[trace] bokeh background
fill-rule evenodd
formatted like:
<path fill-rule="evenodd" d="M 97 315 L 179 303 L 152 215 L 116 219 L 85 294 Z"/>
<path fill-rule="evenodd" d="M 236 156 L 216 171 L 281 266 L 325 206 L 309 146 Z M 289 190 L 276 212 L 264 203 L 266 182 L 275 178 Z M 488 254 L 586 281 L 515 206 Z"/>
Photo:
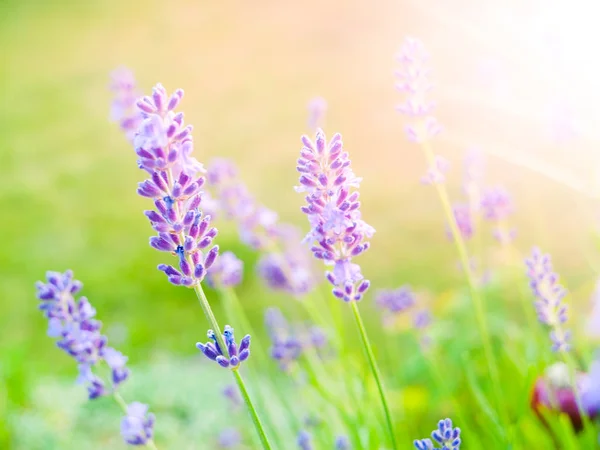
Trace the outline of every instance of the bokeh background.
<path fill-rule="evenodd" d="M 205 162 L 216 155 L 234 158 L 252 192 L 284 220 L 308 229 L 305 217 L 298 211 L 303 198 L 293 191 L 300 134 L 307 132 L 306 105 L 315 94 L 327 99 L 326 132 L 341 131 L 357 172 L 364 180 L 361 190 L 365 219 L 377 229 L 370 251 L 360 261 L 375 287 L 394 287 L 407 283 L 438 297 L 443 312 L 444 293 L 463 282 L 434 192 L 418 183 L 426 167 L 422 153 L 404 138 L 403 119 L 393 111 L 399 97 L 394 88 L 395 53 L 406 34 L 421 38 L 430 52 L 437 117 L 445 129 L 434 146 L 451 161 L 450 190 L 459 199 L 462 159 L 467 149 L 479 147 L 486 157 L 486 183 L 504 185 L 514 196 L 516 212 L 510 222 L 518 229 L 517 246 L 525 252 L 535 243 L 554 255 L 557 267 L 572 291 L 576 310 L 585 313 L 600 261 L 594 238 L 598 223 L 598 81 L 600 67 L 594 54 L 599 31 L 593 22 L 594 2 L 570 2 L 568 8 L 546 1 L 405 0 L 349 1 L 113 1 L 0 1 L 0 449 L 119 448 L 113 405 L 88 406 L 79 387 L 73 385 L 75 365 L 45 337 L 46 322 L 38 310 L 33 285 L 48 270 L 74 269 L 104 323 L 110 340 L 129 357 L 135 374 L 130 392 L 162 409 L 164 432 L 197 440 L 190 448 L 212 448 L 200 431 L 220 417 L 212 406 L 219 395 L 202 387 L 222 383 L 222 374 L 202 366 L 193 344 L 206 333 L 203 314 L 189 290 L 172 288 L 155 268 L 163 256 L 146 245 L 151 231 L 142 212 L 149 204 L 134 193 L 141 176 L 133 152 L 117 125 L 109 121 L 109 73 L 121 64 L 132 69 L 145 93 L 159 80 L 171 91 L 180 86 L 187 92 L 181 108 L 194 128 L 197 158 Z M 238 292 L 250 316 L 260 323 L 266 305 L 285 306 L 294 300 L 268 291 L 252 274 L 257 255 L 239 244 L 235 230 L 224 224 L 218 241 L 222 248 L 235 251 L 245 260 L 247 277 Z M 363 302 L 369 328 L 377 331 L 380 318 L 370 296 Z M 484 241 L 493 246 L 490 229 L 483 229 Z M 401 359 L 387 369 L 402 371 Z M 89 433 L 102 437 L 94 448 Z M 219 311 L 219 299 L 208 292 Z"/>

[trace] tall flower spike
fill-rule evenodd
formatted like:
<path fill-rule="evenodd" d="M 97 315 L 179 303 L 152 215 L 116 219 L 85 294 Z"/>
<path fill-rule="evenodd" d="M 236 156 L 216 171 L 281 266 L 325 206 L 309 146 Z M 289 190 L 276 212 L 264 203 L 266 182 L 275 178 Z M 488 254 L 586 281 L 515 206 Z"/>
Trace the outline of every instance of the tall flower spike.
<path fill-rule="evenodd" d="M 411 119 L 405 128 L 409 140 L 419 143 L 429 140 L 440 132 L 440 127 L 436 119 L 432 115 L 435 104 L 426 97 L 432 87 L 428 78 L 429 72 L 428 65 L 428 56 L 421 41 L 408 37 L 404 42 L 397 56 L 400 67 L 396 72 L 397 79 L 396 88 L 404 94 L 404 101 L 397 106 L 397 110 Z"/>
<path fill-rule="evenodd" d="M 100 333 L 102 323 L 95 319 L 96 311 L 85 297 L 74 298 L 82 289 L 82 283 L 74 279 L 72 270 L 63 273 L 55 272 L 47 272 L 47 283 L 38 282 L 36 286 L 38 298 L 41 302 L 39 307 L 44 313 L 49 322 L 48 327 L 48 336 L 58 338 L 57 346 L 75 359 L 78 364 L 80 373 L 79 381 L 85 384 L 88 390 L 88 397 L 92 399 L 111 393 L 111 389 L 107 388 L 104 381 L 95 375 L 92 370 L 98 362 L 104 360 L 111 369 L 112 387 L 113 391 L 128 378 L 129 371 L 125 366 L 128 359 L 115 349 L 107 346 L 107 338 Z"/>
<path fill-rule="evenodd" d="M 144 97 L 137 102 L 137 106 L 142 112 L 144 119 L 134 139 L 134 145 L 138 158 L 138 165 L 151 175 L 146 181 L 139 183 L 138 192 L 141 196 L 153 199 L 156 210 L 146 211 L 145 213 L 157 235 L 150 239 L 150 245 L 158 250 L 170 253 L 177 258 L 177 266 L 162 264 L 157 267 L 165 273 L 172 284 L 191 287 L 201 282 L 217 257 L 219 247 L 211 245 L 218 231 L 210 225 L 212 218 L 201 211 L 202 189 L 205 179 L 197 174 L 203 170 L 202 166 L 191 154 L 193 150 L 192 127 L 183 125 L 183 113 L 174 113 L 175 109 L 183 97 L 183 90 L 179 89 L 169 97 L 162 85 L 157 84 L 151 96 Z"/>
<path fill-rule="evenodd" d="M 81 282 L 74 279 L 73 272 L 69 270 L 63 273 L 47 272 L 47 283 L 36 282 L 37 296 L 41 302 L 40 307 L 49 321 L 48 336 L 60 338 L 56 345 L 77 360 L 80 375 L 77 381 L 86 384 L 89 400 L 112 394 L 118 397 L 117 388 L 128 379 L 129 371 L 126 367 L 127 357 L 118 351 L 108 346 L 106 337 L 100 334 L 101 323 L 94 318 L 96 311 L 85 297 L 75 298 L 83 286 Z M 148 406 L 134 401 L 127 408 L 127 416 L 121 421 L 121 433 L 125 442 L 131 445 L 144 445 L 152 439 L 154 420 L 154 416 L 148 413 Z M 94 373 L 94 369 L 102 359 L 110 369 L 110 384 Z"/>
<path fill-rule="evenodd" d="M 441 445 L 440 450 L 459 450 L 461 442 L 460 436 L 461 428 L 453 428 L 452 420 L 447 418 L 438 422 L 438 428 L 431 433 L 433 441 L 429 439 L 415 440 L 413 445 L 419 450 L 433 450 L 439 447 L 434 447 L 434 442 Z"/>
<path fill-rule="evenodd" d="M 333 295 L 347 302 L 360 300 L 369 287 L 369 281 L 364 279 L 358 265 L 351 262 L 354 257 L 359 255 L 369 248 L 368 240 L 376 231 L 361 219 L 358 188 L 361 180 L 352 171 L 348 153 L 343 150 L 342 138 L 340 134 L 335 134 L 328 144 L 323 130 L 318 129 L 314 143 L 306 136 L 302 137 L 303 146 L 297 167 L 300 177 L 296 192 L 306 192 L 307 205 L 301 208 L 308 217 L 312 229 L 304 240 L 313 244 L 312 250 L 315 257 L 324 260 L 325 264 L 333 266 L 333 271 L 326 274 L 328 281 L 334 286 Z"/>
<path fill-rule="evenodd" d="M 129 141 L 132 141 L 139 126 L 143 118 L 140 112 L 136 107 L 136 103 L 137 99 L 140 95 L 136 87 L 136 81 L 132 72 L 128 69 L 124 67 L 120 67 L 111 72 L 111 81 L 110 88 L 114 94 L 114 98 L 112 103 L 110 116 L 112 121 L 117 122 L 127 137 Z"/>
<path fill-rule="evenodd" d="M 539 321 L 544 324 L 549 326 L 551 330 L 550 335 L 553 344 L 552 349 L 558 352 L 567 351 L 571 348 L 569 344 L 570 338 L 570 331 L 565 330 L 563 327 L 568 318 L 567 311 L 567 305 L 562 301 L 567 292 L 558 282 L 558 276 L 553 270 L 550 255 L 541 253 L 539 249 L 534 248 L 530 258 L 526 259 L 527 274 L 530 279 L 530 286 L 537 300 L 535 306 L 538 316 Z"/>
<path fill-rule="evenodd" d="M 226 324 L 223 334 L 223 339 L 228 349 L 222 349 L 213 330 L 208 330 L 207 336 L 211 340 L 205 344 L 198 342 L 196 346 L 207 358 L 218 363 L 221 367 L 237 370 L 242 362 L 249 358 L 250 352 L 250 335 L 246 335 L 240 342 L 239 349 L 235 340 L 233 328 Z"/>

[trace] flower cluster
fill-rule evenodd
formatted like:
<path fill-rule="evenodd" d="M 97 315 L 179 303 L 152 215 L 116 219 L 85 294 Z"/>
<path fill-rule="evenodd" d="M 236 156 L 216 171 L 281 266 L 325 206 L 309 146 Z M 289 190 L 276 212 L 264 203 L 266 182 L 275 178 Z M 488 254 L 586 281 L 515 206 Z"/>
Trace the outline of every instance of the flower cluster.
<path fill-rule="evenodd" d="M 272 358 L 276 360 L 283 371 L 291 371 L 294 362 L 301 356 L 302 352 L 308 349 L 314 349 L 319 355 L 324 356 L 323 351 L 326 349 L 328 341 L 326 335 L 322 329 L 316 326 L 300 326 L 296 324 L 290 325 L 279 309 L 272 307 L 265 310 L 265 324 L 271 340 L 271 346 L 270 353 Z"/>
<path fill-rule="evenodd" d="M 459 231 L 462 238 L 466 240 L 470 239 L 474 233 L 474 226 L 473 222 L 472 211 L 469 205 L 465 204 L 453 204 L 453 213 L 456 225 Z M 448 225 L 447 227 L 447 234 L 450 239 L 453 239 L 452 231 Z"/>
<path fill-rule="evenodd" d="M 248 359 L 250 352 L 250 335 L 247 335 L 242 339 L 238 348 L 235 340 L 233 328 L 226 324 L 223 334 L 223 340 L 227 347 L 226 349 L 222 349 L 219 343 L 216 335 L 213 330 L 208 330 L 207 335 L 212 342 L 208 342 L 205 344 L 198 342 L 195 346 L 209 359 L 215 361 L 221 366 L 225 368 L 230 368 L 233 370 L 237 370 L 242 362 Z"/>
<path fill-rule="evenodd" d="M 408 37 L 404 42 L 397 56 L 400 67 L 396 72 L 397 79 L 396 88 L 405 95 L 405 101 L 397 106 L 397 110 L 401 113 L 412 118 L 412 122 L 405 127 L 409 140 L 419 143 L 426 141 L 440 133 L 440 127 L 436 119 L 432 115 L 435 104 L 426 98 L 432 87 L 428 79 L 429 71 L 427 66 L 428 56 L 421 41 Z"/>
<path fill-rule="evenodd" d="M 509 193 L 504 187 L 497 186 L 485 189 L 482 194 L 481 199 L 481 208 L 485 219 L 486 219 L 494 224 L 493 235 L 497 241 L 503 244 L 509 243 L 514 240 L 517 231 L 513 229 L 506 229 L 504 224 L 513 211 L 513 204 L 512 199 Z"/>
<path fill-rule="evenodd" d="M 298 448 L 301 450 L 313 450 L 314 448 L 312 442 L 312 436 L 309 432 L 305 430 L 301 430 L 298 435 L 297 440 Z"/>
<path fill-rule="evenodd" d="M 153 414 L 148 413 L 148 406 L 138 402 L 132 402 L 127 408 L 127 416 L 122 419 L 121 426 L 121 433 L 126 443 L 137 446 L 145 445 L 153 438 L 153 430 L 155 418 Z"/>
<path fill-rule="evenodd" d="M 347 437 L 342 435 L 335 438 L 335 450 L 351 450 L 351 445 Z"/>
<path fill-rule="evenodd" d="M 449 170 L 450 164 L 448 160 L 442 156 L 436 155 L 434 158 L 433 164 L 429 167 L 425 174 L 421 179 L 422 183 L 427 185 L 438 184 L 445 182 L 446 178 L 446 174 Z"/>
<path fill-rule="evenodd" d="M 438 422 L 438 428 L 432 432 L 433 443 L 431 439 L 414 440 L 414 445 L 417 450 L 433 450 L 439 448 L 433 446 L 437 444 L 441 445 L 440 450 L 459 450 L 461 442 L 460 436 L 461 428 L 454 428 L 451 419 L 447 418 Z"/>
<path fill-rule="evenodd" d="M 218 259 L 210 268 L 207 275 L 207 282 L 213 287 L 233 287 L 238 285 L 241 283 L 243 275 L 243 262 L 236 257 L 234 253 L 228 251 L 220 254 Z"/>
<path fill-rule="evenodd" d="M 233 163 L 226 159 L 216 158 L 209 164 L 207 174 L 209 185 L 215 190 L 220 210 L 224 213 L 225 217 L 236 222 L 241 240 L 249 246 L 262 252 L 257 268 L 259 276 L 265 281 L 268 286 L 276 290 L 281 290 L 294 295 L 302 295 L 310 291 L 314 287 L 315 281 L 313 273 L 304 248 L 299 245 L 298 230 L 291 225 L 280 223 L 276 213 L 260 204 L 256 200 L 249 192 L 247 187 L 239 178 L 237 169 Z"/>
<path fill-rule="evenodd" d="M 137 100 L 140 95 L 136 87 L 136 81 L 132 72 L 123 66 L 114 70 L 111 74 L 111 81 L 110 88 L 114 94 L 114 98 L 112 103 L 110 116 L 113 121 L 119 123 L 121 129 L 130 141 L 132 141 L 139 126 L 142 120 L 142 116 L 140 112 L 136 107 Z"/>
<path fill-rule="evenodd" d="M 63 273 L 55 272 L 46 272 L 47 283 L 37 282 L 36 287 L 41 309 L 48 320 L 48 336 L 59 338 L 57 345 L 77 361 L 80 374 L 79 380 L 86 384 L 89 399 L 116 393 L 117 389 L 129 377 L 129 371 L 126 367 L 127 357 L 108 345 L 106 337 L 100 334 L 101 322 L 94 319 L 96 312 L 85 296 L 75 298 L 83 286 L 81 282 L 74 279 L 73 272 L 69 270 Z M 126 443 L 133 445 L 145 445 L 152 437 L 154 420 L 154 416 L 148 413 L 148 406 L 135 401 L 127 406 L 127 416 L 122 420 L 121 433 Z M 105 381 L 92 371 L 102 360 L 110 367 L 111 379 L 111 389 L 107 387 Z"/>
<path fill-rule="evenodd" d="M 89 398 L 93 399 L 110 393 L 101 379 L 93 374 L 92 368 L 103 359 L 111 369 L 113 391 L 128 378 L 129 372 L 125 365 L 127 358 L 115 349 L 108 347 L 106 337 L 100 334 L 101 322 L 93 318 L 96 312 L 86 297 L 74 298 L 82 290 L 82 283 L 73 278 L 73 272 L 69 270 L 64 273 L 54 272 L 47 272 L 47 283 L 40 282 L 36 284 L 37 296 L 41 301 L 40 308 L 49 320 L 48 329 L 48 336 L 60 338 L 56 345 L 74 358 L 79 366 L 80 380 L 87 385 Z"/>
<path fill-rule="evenodd" d="M 378 306 L 392 314 L 402 313 L 415 305 L 416 301 L 415 295 L 410 286 L 405 285 L 395 289 L 382 289 L 377 292 L 375 301 Z"/>
<path fill-rule="evenodd" d="M 568 351 L 570 347 L 569 343 L 570 337 L 570 331 L 564 330 L 563 325 L 568 320 L 567 311 L 567 306 L 562 300 L 566 294 L 566 290 L 558 283 L 558 275 L 553 270 L 550 255 L 542 254 L 539 249 L 534 248 L 530 257 L 525 262 L 527 269 L 527 274 L 530 280 L 530 286 L 537 300 L 535 305 L 539 321 L 551 328 L 550 336 L 553 344 L 553 351 Z"/>
<path fill-rule="evenodd" d="M 191 154 L 193 150 L 192 127 L 183 125 L 183 113 L 173 112 L 183 97 L 183 92 L 180 88 L 169 97 L 161 84 L 154 86 L 152 94 L 137 101 L 137 105 L 144 117 L 134 139 L 134 145 L 140 167 L 150 174 L 150 178 L 139 184 L 138 192 L 141 196 L 153 199 L 156 209 L 145 212 L 153 228 L 159 234 L 150 239 L 150 245 L 158 250 L 171 253 L 178 258 L 178 268 L 171 265 L 161 264 L 158 268 L 166 274 L 170 282 L 176 285 L 193 286 L 201 282 L 218 255 L 218 247 L 214 246 L 208 250 L 218 231 L 210 226 L 211 218 L 200 211 L 204 178 L 196 175 L 203 170 L 202 166 Z"/>
<path fill-rule="evenodd" d="M 333 295 L 347 302 L 360 300 L 370 285 L 369 281 L 364 279 L 358 265 L 352 263 L 352 258 L 361 254 L 369 248 L 368 240 L 376 231 L 361 219 L 359 193 L 355 189 L 359 187 L 361 179 L 354 175 L 348 153 L 343 150 L 342 138 L 340 134 L 335 134 L 328 144 L 323 130 L 318 129 L 314 143 L 306 136 L 302 137 L 303 146 L 297 167 L 301 175 L 299 179 L 300 185 L 296 187 L 296 192 L 306 192 L 307 206 L 302 207 L 302 211 L 308 216 L 311 229 L 305 240 L 314 244 L 311 250 L 316 258 L 321 259 L 328 265 L 334 265 L 333 271 L 326 274 L 328 281 L 334 286 Z"/>

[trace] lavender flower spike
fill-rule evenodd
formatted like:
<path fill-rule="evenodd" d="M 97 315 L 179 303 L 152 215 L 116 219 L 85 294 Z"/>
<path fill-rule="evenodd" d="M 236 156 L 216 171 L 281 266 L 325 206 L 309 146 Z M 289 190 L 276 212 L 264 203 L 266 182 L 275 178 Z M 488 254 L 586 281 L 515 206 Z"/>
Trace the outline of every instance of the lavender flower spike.
<path fill-rule="evenodd" d="M 414 445 L 417 450 L 431 450 L 438 449 L 438 447 L 434 447 L 434 444 L 441 444 L 440 450 L 459 450 L 461 442 L 460 436 L 461 428 L 453 428 L 452 420 L 448 419 L 438 421 L 438 428 L 432 432 L 431 436 L 432 436 L 434 442 L 430 439 L 415 440 Z"/>
<path fill-rule="evenodd" d="M 352 263 L 352 258 L 361 254 L 369 248 L 368 240 L 376 231 L 361 219 L 358 188 L 361 180 L 352 171 L 348 153 L 343 150 L 342 138 L 340 134 L 335 134 L 328 144 L 323 130 L 318 129 L 313 143 L 306 135 L 302 137 L 303 146 L 297 168 L 300 173 L 300 185 L 296 188 L 296 192 L 306 192 L 307 206 L 302 207 L 302 211 L 308 215 L 311 230 L 304 240 L 313 244 L 312 250 L 315 257 L 324 260 L 325 264 L 333 266 L 333 271 L 326 274 L 328 281 L 334 286 L 333 295 L 347 302 L 360 300 L 369 287 L 369 281 L 364 279 L 358 265 Z"/>
<path fill-rule="evenodd" d="M 570 348 L 569 342 L 570 338 L 570 331 L 564 330 L 563 325 L 568 320 L 567 311 L 567 306 L 562 300 L 567 291 L 558 283 L 558 275 L 553 270 L 550 256 L 546 254 L 542 254 L 539 249 L 533 248 L 531 257 L 525 260 L 527 268 L 527 274 L 530 279 L 530 286 L 537 300 L 535 305 L 539 321 L 551 328 L 550 336 L 553 343 L 552 347 L 553 351 L 568 351 Z"/>
<path fill-rule="evenodd" d="M 232 327 L 226 324 L 223 334 L 223 339 L 228 349 L 222 349 L 213 330 L 208 330 L 207 336 L 212 341 L 205 344 L 198 342 L 195 346 L 209 359 L 215 361 L 224 368 L 229 368 L 233 370 L 237 370 L 242 362 L 249 358 L 250 353 L 249 349 L 250 345 L 250 335 L 246 335 L 240 342 L 239 349 L 235 341 L 234 332 Z"/>
<path fill-rule="evenodd" d="M 141 196 L 153 199 L 156 209 L 145 213 L 157 235 L 150 239 L 150 245 L 158 250 L 170 253 L 178 259 L 177 268 L 171 265 L 161 264 L 158 268 L 165 273 L 172 284 L 191 287 L 200 283 L 216 259 L 218 252 L 217 246 L 210 247 L 218 231 L 210 226 L 211 217 L 202 213 L 200 209 L 203 194 L 201 190 L 205 180 L 196 174 L 204 170 L 202 166 L 191 154 L 193 150 L 192 127 L 183 125 L 183 113 L 174 113 L 175 109 L 183 97 L 183 90 L 179 89 L 169 97 L 162 85 L 157 84 L 151 96 L 144 97 L 137 102 L 138 108 L 142 111 L 144 118 L 134 140 L 134 145 L 138 158 L 138 166 L 150 174 L 150 178 L 139 184 L 138 192 Z"/>
<path fill-rule="evenodd" d="M 122 419 L 121 426 L 121 434 L 126 443 L 130 445 L 137 446 L 145 445 L 152 439 L 153 433 L 153 428 L 155 419 L 154 415 L 148 412 L 148 406 L 138 402 L 133 402 L 127 406 L 127 416 Z"/>

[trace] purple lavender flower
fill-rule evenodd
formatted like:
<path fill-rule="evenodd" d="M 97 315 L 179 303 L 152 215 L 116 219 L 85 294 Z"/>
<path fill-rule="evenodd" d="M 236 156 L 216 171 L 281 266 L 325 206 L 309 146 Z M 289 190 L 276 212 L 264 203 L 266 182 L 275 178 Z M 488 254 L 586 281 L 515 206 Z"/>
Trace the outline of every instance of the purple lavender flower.
<path fill-rule="evenodd" d="M 207 276 L 207 280 L 210 285 L 214 287 L 233 287 L 238 285 L 241 283 L 243 274 L 243 262 L 236 257 L 234 253 L 227 251 L 229 252 L 223 252 L 209 270 Z"/>
<path fill-rule="evenodd" d="M 553 270 L 550 255 L 541 253 L 539 249 L 534 248 L 530 258 L 526 259 L 527 274 L 530 279 L 530 286 L 537 300 L 535 305 L 539 321 L 551 328 L 550 336 L 553 343 L 552 347 L 554 351 L 568 351 L 570 347 L 569 343 L 570 337 L 570 331 L 564 330 L 563 327 L 568 318 L 567 313 L 567 305 L 561 302 L 567 292 L 558 282 L 558 275 Z"/>
<path fill-rule="evenodd" d="M 215 189 L 219 203 L 220 208 L 228 219 L 233 219 L 237 223 L 241 240 L 248 245 L 256 249 L 265 249 L 271 242 L 276 232 L 278 217 L 275 212 L 259 204 L 251 194 L 245 184 L 240 181 L 237 169 L 231 161 L 222 158 L 218 158 L 211 161 L 207 174 L 209 184 Z"/>
<path fill-rule="evenodd" d="M 474 226 L 472 218 L 471 209 L 469 205 L 463 204 L 455 204 L 453 207 L 453 213 L 456 224 L 463 239 L 468 240 L 473 236 L 474 232 Z M 452 231 L 451 231 L 449 226 L 447 226 L 447 233 L 449 238 L 453 239 Z"/>
<path fill-rule="evenodd" d="M 312 436 L 309 432 L 305 430 L 301 430 L 299 434 L 298 433 L 297 441 L 298 447 L 302 450 L 313 450 L 312 440 Z"/>
<path fill-rule="evenodd" d="M 175 109 L 183 97 L 183 90 L 179 89 L 169 97 L 162 85 L 157 84 L 151 96 L 144 97 L 137 102 L 138 108 L 142 111 L 144 119 L 134 139 L 134 144 L 138 158 L 138 166 L 150 174 L 150 178 L 139 184 L 138 192 L 141 196 L 153 199 L 156 209 L 145 212 L 153 228 L 159 234 L 150 239 L 150 245 L 158 250 L 171 253 L 178 258 L 178 269 L 170 265 L 162 264 L 157 267 L 166 274 L 171 283 L 190 287 L 200 283 L 216 259 L 218 252 L 217 245 L 208 250 L 218 231 L 210 226 L 211 218 L 200 211 L 204 178 L 196 175 L 203 170 L 202 166 L 191 154 L 193 150 L 192 127 L 183 125 L 183 113 L 174 113 Z"/>
<path fill-rule="evenodd" d="M 581 388 L 581 399 L 584 409 L 590 416 L 594 416 L 600 414 L 600 359 L 598 356 L 591 365 L 590 369 L 585 379 Z"/>
<path fill-rule="evenodd" d="M 333 271 L 326 274 L 328 281 L 334 286 L 333 295 L 347 302 L 360 300 L 369 287 L 370 282 L 364 278 L 358 265 L 352 263 L 352 258 L 361 254 L 369 248 L 368 240 L 376 231 L 361 219 L 359 196 L 357 189 L 362 180 L 354 175 L 347 152 L 343 151 L 342 137 L 337 133 L 327 145 L 325 133 L 319 129 L 316 134 L 314 143 L 306 136 L 302 137 L 303 146 L 297 168 L 300 173 L 300 186 L 296 187 L 296 192 L 306 192 L 307 206 L 302 207 L 302 211 L 308 215 L 311 230 L 304 240 L 314 244 L 311 250 L 316 258 L 324 260 L 326 265 L 333 265 Z"/>
<path fill-rule="evenodd" d="M 406 285 L 395 289 L 380 289 L 376 294 L 376 304 L 381 308 L 392 314 L 396 314 L 404 312 L 415 305 L 415 295 L 410 286 Z"/>
<path fill-rule="evenodd" d="M 298 338 L 286 319 L 278 308 L 268 308 L 265 312 L 265 324 L 272 343 L 270 351 L 272 357 L 276 360 L 283 371 L 289 371 L 293 363 L 298 359 L 302 352 L 303 347 L 302 342 Z"/>
<path fill-rule="evenodd" d="M 397 57 L 401 67 L 395 72 L 398 79 L 395 87 L 406 96 L 404 102 L 397 106 L 397 110 L 401 113 L 412 118 L 412 122 L 406 126 L 406 134 L 411 142 L 423 143 L 440 133 L 440 127 L 437 121 L 432 115 L 435 104 L 426 98 L 432 87 L 428 79 L 429 71 L 427 66 L 428 56 L 421 41 L 408 37 L 404 42 Z"/>
<path fill-rule="evenodd" d="M 415 440 L 414 445 L 417 450 L 433 450 L 439 447 L 434 447 L 434 443 L 441 445 L 440 450 L 459 450 L 461 442 L 460 436 L 461 428 L 454 428 L 451 420 L 447 418 L 438 422 L 438 428 L 432 432 L 431 437 L 432 435 L 433 441 L 429 439 Z"/>
<path fill-rule="evenodd" d="M 224 388 L 222 392 L 225 397 L 229 402 L 232 407 L 236 408 L 241 406 L 243 401 L 239 392 L 239 390 L 235 384 L 229 384 Z"/>
<path fill-rule="evenodd" d="M 481 201 L 481 208 L 483 209 L 484 217 L 488 220 L 495 222 L 505 220 L 513 211 L 513 205 L 511 197 L 507 190 L 503 187 L 497 186 L 486 189 L 483 193 Z"/>
<path fill-rule="evenodd" d="M 127 406 L 127 416 L 122 419 L 121 426 L 121 434 L 126 443 L 136 446 L 145 444 L 152 439 L 155 418 L 153 414 L 148 413 L 148 406 L 138 402 L 133 402 Z"/>
<path fill-rule="evenodd" d="M 441 156 L 436 155 L 434 159 L 434 163 L 429 167 L 425 175 L 421 178 L 421 182 L 426 185 L 439 184 L 445 182 L 446 177 L 445 176 L 449 169 L 450 164 L 449 164 L 448 160 Z"/>
<path fill-rule="evenodd" d="M 327 103 L 325 99 L 321 97 L 313 97 L 309 102 L 307 107 L 308 109 L 308 126 L 310 130 L 315 130 L 318 128 L 323 126 L 323 122 L 327 109 Z"/>
<path fill-rule="evenodd" d="M 205 344 L 198 342 L 195 346 L 209 359 L 215 361 L 221 366 L 225 368 L 230 368 L 233 370 L 237 370 L 242 362 L 249 358 L 250 352 L 250 335 L 247 335 L 242 339 L 238 348 L 235 340 L 233 328 L 226 324 L 223 334 L 223 339 L 227 347 L 225 354 L 221 347 L 213 330 L 208 330 L 207 336 L 212 341 Z"/>
<path fill-rule="evenodd" d="M 75 298 L 82 288 L 82 283 L 73 278 L 73 272 L 69 270 L 64 273 L 54 272 L 47 272 L 47 283 L 36 282 L 37 296 L 41 302 L 40 307 L 49 321 L 48 330 L 49 337 L 58 337 L 57 346 L 75 359 L 79 366 L 80 375 L 79 380 L 87 386 L 89 399 L 93 399 L 109 393 L 103 381 L 92 373 L 92 368 L 100 361 L 104 359 L 111 369 L 113 391 L 128 378 L 129 372 L 125 365 L 127 358 L 113 348 L 107 346 L 107 338 L 100 334 L 101 324 L 98 320 L 94 319 L 96 311 L 85 297 Z"/>
<path fill-rule="evenodd" d="M 351 450 L 352 448 L 350 442 L 346 436 L 337 436 L 335 442 L 335 450 Z"/>
<path fill-rule="evenodd" d="M 130 141 L 132 141 L 139 126 L 143 118 L 136 106 L 136 101 L 140 95 L 136 87 L 136 81 L 132 72 L 123 66 L 114 70 L 111 74 L 111 81 L 110 88 L 114 94 L 114 98 L 112 103 L 110 116 L 112 121 L 117 122 Z"/>
<path fill-rule="evenodd" d="M 225 428 L 220 434 L 218 440 L 218 444 L 219 448 L 224 449 L 231 449 L 236 447 L 240 445 L 242 440 L 242 437 L 238 430 L 234 428 Z"/>
<path fill-rule="evenodd" d="M 283 291 L 296 296 L 300 296 L 311 291 L 316 282 L 307 250 L 301 244 L 300 232 L 296 227 L 285 224 L 279 224 L 274 231 L 274 238 L 282 249 L 278 251 L 273 251 L 263 254 L 259 260 L 257 267 L 258 273 L 270 288 Z"/>

